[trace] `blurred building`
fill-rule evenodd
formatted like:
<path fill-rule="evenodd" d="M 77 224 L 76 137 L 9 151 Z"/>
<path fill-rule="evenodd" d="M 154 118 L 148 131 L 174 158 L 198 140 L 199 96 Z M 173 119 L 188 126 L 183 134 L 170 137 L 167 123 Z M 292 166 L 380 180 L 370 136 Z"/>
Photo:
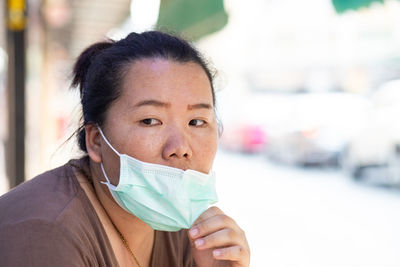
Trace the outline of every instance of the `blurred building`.
<path fill-rule="evenodd" d="M 30 0 L 28 39 L 29 41 L 28 51 L 27 104 L 27 134 L 26 138 L 27 170 L 26 176 L 30 178 L 46 169 L 64 163 L 67 157 L 76 154 L 73 137 L 70 143 L 64 144 L 67 137 L 73 134 L 79 120 L 79 110 L 76 106 L 79 102 L 79 93 L 69 91 L 70 80 L 73 61 L 83 49 L 92 43 L 106 38 L 106 33 L 121 24 L 129 15 L 130 0 L 104 1 L 74 0 L 70 1 L 62 0 L 47 0 L 43 1 Z"/>

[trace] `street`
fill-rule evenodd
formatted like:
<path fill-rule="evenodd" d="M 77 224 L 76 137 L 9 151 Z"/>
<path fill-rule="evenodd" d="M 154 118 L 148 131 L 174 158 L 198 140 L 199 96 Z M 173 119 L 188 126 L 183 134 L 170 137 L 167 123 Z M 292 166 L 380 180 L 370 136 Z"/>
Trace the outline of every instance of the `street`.
<path fill-rule="evenodd" d="M 261 156 L 241 155 L 218 151 L 214 167 L 217 173 L 217 187 L 220 199 L 218 206 L 237 221 L 245 231 L 251 248 L 251 266 L 256 267 L 272 266 L 277 267 L 330 267 L 355 267 L 400 266 L 400 192 L 356 183 L 337 170 L 305 169 L 283 166 L 269 162 Z"/>

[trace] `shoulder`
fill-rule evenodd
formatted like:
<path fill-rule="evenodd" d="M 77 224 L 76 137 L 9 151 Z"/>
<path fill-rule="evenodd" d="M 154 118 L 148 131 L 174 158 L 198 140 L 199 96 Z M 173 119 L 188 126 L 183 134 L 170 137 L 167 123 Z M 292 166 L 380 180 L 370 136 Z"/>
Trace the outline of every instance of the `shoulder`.
<path fill-rule="evenodd" d="M 22 184 L 0 198 L 0 256 L 3 266 L 116 266 L 108 240 L 92 206 L 80 186 L 70 165 L 66 165 L 46 172 Z"/>
<path fill-rule="evenodd" d="M 58 168 L 46 172 L 18 186 L 9 192 L 0 197 L 0 214 L 5 215 L 0 217 L 0 225 L 11 224 L 32 220 L 40 220 L 55 221 L 58 217 L 77 195 L 79 191 L 78 184 L 70 166 L 67 164 Z"/>

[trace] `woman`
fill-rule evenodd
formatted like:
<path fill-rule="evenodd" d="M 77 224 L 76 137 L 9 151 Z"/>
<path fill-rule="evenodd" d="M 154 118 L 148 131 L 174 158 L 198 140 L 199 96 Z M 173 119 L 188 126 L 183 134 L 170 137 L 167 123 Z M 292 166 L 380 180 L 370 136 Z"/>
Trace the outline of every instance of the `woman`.
<path fill-rule="evenodd" d="M 140 34 L 132 33 L 122 40 L 96 43 L 85 50 L 75 63 L 73 85 L 80 88 L 83 117 L 83 124 L 78 131 L 79 146 L 87 156 L 45 173 L 23 184 L 1 197 L 0 202 L 0 256 L 1 266 L 232 266 L 248 266 L 250 253 L 245 234 L 233 220 L 216 207 L 207 208 L 216 200 L 213 174 L 211 168 L 217 149 L 218 127 L 214 110 L 215 98 L 211 72 L 198 52 L 186 42 L 176 37 L 154 31 Z"/>

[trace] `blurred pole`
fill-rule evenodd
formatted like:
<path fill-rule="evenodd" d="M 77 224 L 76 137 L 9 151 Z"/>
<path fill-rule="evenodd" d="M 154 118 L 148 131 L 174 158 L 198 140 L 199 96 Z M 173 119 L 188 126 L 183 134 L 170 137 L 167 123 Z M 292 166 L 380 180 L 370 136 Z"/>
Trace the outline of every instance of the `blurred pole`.
<path fill-rule="evenodd" d="M 7 89 L 8 103 L 8 135 L 6 157 L 6 162 L 7 174 L 11 188 L 21 183 L 25 180 L 25 39 L 26 17 L 26 0 L 7 0 L 6 19 L 7 17 L 7 42 L 8 64 L 8 75 L 7 79 L 8 83 Z"/>

